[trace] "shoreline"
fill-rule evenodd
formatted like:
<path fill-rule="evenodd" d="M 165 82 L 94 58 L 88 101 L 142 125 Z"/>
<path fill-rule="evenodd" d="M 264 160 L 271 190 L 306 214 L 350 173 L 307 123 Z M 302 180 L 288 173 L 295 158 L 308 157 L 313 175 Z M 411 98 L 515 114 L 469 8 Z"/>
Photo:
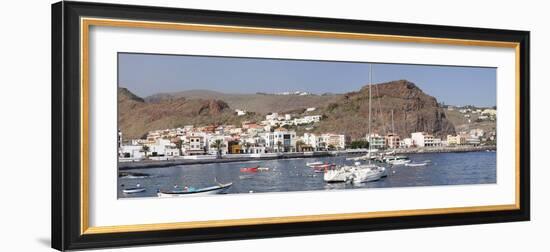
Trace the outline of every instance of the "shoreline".
<path fill-rule="evenodd" d="M 223 157 L 220 159 L 183 159 L 161 160 L 147 160 L 128 162 L 118 162 L 118 170 L 144 169 L 153 168 L 160 168 L 181 165 L 209 164 L 220 163 L 243 162 L 281 159 L 301 158 L 324 157 L 338 155 L 354 155 L 367 153 L 364 151 L 351 151 L 332 151 L 310 152 L 279 153 L 275 155 L 254 157 Z M 458 147 L 431 147 L 417 148 L 397 149 L 391 150 L 398 154 L 411 154 L 434 153 L 455 153 L 466 152 L 489 151 L 496 150 L 496 146 L 460 146 Z"/>

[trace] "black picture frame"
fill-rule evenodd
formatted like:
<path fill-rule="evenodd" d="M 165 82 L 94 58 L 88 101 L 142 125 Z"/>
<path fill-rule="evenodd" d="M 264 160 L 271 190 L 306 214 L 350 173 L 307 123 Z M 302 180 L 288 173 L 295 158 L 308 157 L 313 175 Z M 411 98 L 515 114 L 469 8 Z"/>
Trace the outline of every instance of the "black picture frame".
<path fill-rule="evenodd" d="M 529 32 L 521 31 L 431 25 L 290 16 L 157 7 L 77 2 L 66 1 L 52 4 L 52 147 L 52 210 L 52 247 L 59 250 L 65 250 L 165 243 L 243 239 L 382 230 L 490 223 L 518 221 L 528 221 L 530 217 L 530 139 Z M 329 221 L 298 222 L 279 224 L 247 225 L 223 227 L 131 232 L 120 232 L 100 234 L 81 234 L 81 172 L 78 168 L 81 162 L 80 121 L 81 116 L 80 103 L 80 30 L 79 19 L 86 16 L 121 19 L 195 23 L 224 25 L 341 32 L 474 40 L 487 40 L 519 43 L 520 56 L 519 79 L 520 83 L 519 96 L 520 121 L 519 159 L 519 209 L 510 210 L 424 215 Z"/>

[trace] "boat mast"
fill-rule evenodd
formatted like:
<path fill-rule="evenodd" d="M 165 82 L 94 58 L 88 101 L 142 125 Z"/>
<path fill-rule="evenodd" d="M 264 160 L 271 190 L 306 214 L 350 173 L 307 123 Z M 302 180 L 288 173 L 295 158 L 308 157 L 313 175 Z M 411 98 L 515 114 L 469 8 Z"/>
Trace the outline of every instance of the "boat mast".
<path fill-rule="evenodd" d="M 392 127 L 392 134 L 395 134 L 394 127 L 394 121 L 393 117 L 394 113 L 393 114 L 394 110 L 392 108 L 391 113 Z"/>
<path fill-rule="evenodd" d="M 371 106 L 372 82 L 372 63 L 370 63 L 369 66 L 369 107 L 368 126 L 368 137 L 369 143 L 368 152 L 369 162 L 370 164 L 371 148 L 372 137 L 371 132 L 371 118 L 372 110 Z"/>

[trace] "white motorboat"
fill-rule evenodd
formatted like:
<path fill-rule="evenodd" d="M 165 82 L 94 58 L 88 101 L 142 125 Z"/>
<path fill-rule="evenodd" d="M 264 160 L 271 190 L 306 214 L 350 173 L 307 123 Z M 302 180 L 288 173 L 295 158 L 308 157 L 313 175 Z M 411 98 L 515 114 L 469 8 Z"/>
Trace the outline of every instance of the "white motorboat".
<path fill-rule="evenodd" d="M 393 165 L 404 165 L 411 162 L 411 160 L 405 159 L 399 159 L 395 160 L 388 160 L 387 163 Z"/>
<path fill-rule="evenodd" d="M 414 167 L 425 166 L 429 163 L 426 162 L 422 162 L 424 163 L 408 163 L 404 164 L 405 166 Z"/>
<path fill-rule="evenodd" d="M 319 161 L 315 161 L 317 162 L 308 162 L 307 161 L 306 166 L 311 167 L 317 166 L 319 165 L 323 165 L 323 162 Z"/>
<path fill-rule="evenodd" d="M 226 184 L 219 184 L 215 186 L 208 187 L 196 189 L 196 188 L 189 187 L 182 189 L 184 190 L 162 191 L 158 191 L 157 194 L 158 197 L 177 197 L 192 196 L 203 195 L 218 194 L 223 193 L 229 189 L 232 185 L 234 183 L 228 183 Z"/>

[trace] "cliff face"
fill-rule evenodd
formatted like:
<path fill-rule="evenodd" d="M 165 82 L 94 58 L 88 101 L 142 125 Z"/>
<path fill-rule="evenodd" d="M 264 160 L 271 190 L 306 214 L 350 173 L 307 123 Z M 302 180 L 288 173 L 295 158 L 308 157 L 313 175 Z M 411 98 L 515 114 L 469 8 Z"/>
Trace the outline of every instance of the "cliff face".
<path fill-rule="evenodd" d="M 436 99 L 426 94 L 413 83 L 404 80 L 372 85 L 372 101 L 371 132 L 383 135 L 392 132 L 392 111 L 393 113 L 393 131 L 403 137 L 409 137 L 411 132 L 423 131 L 439 136 L 455 133 L 454 125 L 447 118 L 443 109 L 439 107 Z M 350 135 L 354 138 L 362 137 L 368 132 L 369 98 L 369 88 L 367 84 L 358 91 L 345 94 L 337 101 L 324 108 L 324 112 L 327 118 L 321 122 L 317 132 L 332 132 Z"/>

